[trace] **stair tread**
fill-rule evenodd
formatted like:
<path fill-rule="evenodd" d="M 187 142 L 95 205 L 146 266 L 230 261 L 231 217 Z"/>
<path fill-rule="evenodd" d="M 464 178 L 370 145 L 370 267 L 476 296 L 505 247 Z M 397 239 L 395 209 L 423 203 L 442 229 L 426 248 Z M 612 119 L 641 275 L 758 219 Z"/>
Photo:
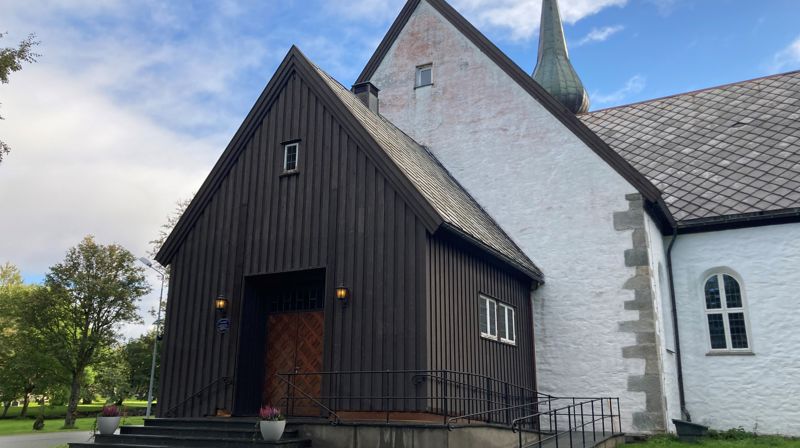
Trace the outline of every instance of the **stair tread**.
<path fill-rule="evenodd" d="M 150 434 L 120 434 L 116 435 L 98 435 L 101 439 L 102 442 L 108 438 L 132 438 L 144 440 L 166 439 L 167 440 L 209 441 L 216 441 L 236 443 L 243 443 L 247 442 L 255 444 L 262 444 L 266 445 L 271 444 L 277 444 L 294 443 L 310 441 L 310 439 L 304 438 L 292 438 L 282 439 L 276 442 L 269 442 L 262 440 L 252 440 L 232 438 L 216 437 L 181 436 L 160 435 Z"/>
<path fill-rule="evenodd" d="M 200 426 L 171 426 L 161 425 L 155 426 L 133 425 L 124 425 L 120 428 L 145 428 L 148 430 L 178 430 L 182 431 L 191 430 L 196 430 L 220 432 L 259 432 L 258 427 L 254 425 L 252 429 L 244 429 Z M 287 428 L 283 433 L 297 433 L 297 429 Z"/>

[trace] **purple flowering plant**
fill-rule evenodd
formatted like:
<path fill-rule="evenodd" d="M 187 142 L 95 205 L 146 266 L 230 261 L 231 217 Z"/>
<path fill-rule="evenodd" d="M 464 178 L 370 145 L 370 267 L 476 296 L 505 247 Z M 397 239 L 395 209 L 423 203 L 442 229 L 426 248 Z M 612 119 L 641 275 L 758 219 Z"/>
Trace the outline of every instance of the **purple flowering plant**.
<path fill-rule="evenodd" d="M 104 417 L 116 417 L 120 416 L 120 412 L 117 406 L 112 404 L 113 405 L 107 405 L 103 406 L 102 410 L 100 415 Z"/>
<path fill-rule="evenodd" d="M 283 416 L 278 408 L 269 405 L 265 405 L 260 408 L 259 416 L 260 420 L 265 421 L 277 421 L 284 420 L 284 416 Z"/>

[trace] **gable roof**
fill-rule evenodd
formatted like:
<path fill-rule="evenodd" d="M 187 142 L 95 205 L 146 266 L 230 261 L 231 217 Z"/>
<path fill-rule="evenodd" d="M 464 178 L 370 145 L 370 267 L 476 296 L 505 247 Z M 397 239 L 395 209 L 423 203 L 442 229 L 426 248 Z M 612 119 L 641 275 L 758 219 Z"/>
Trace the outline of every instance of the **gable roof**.
<path fill-rule="evenodd" d="M 355 95 L 325 72 L 316 67 L 318 73 L 358 121 L 432 206 L 442 218 L 444 224 L 451 230 L 461 234 L 474 242 L 479 242 L 497 255 L 517 265 L 541 281 L 542 273 L 490 216 L 467 192 L 429 151 L 383 117 L 373 112 L 362 103 Z"/>
<path fill-rule="evenodd" d="M 386 120 L 370 111 L 354 95 L 307 59 L 294 45 L 290 50 L 192 201 L 155 257 L 163 265 L 168 264 L 245 147 L 250 137 L 278 95 L 289 76 L 294 72 L 303 78 L 353 137 L 359 145 L 420 217 L 429 232 L 433 233 L 442 228 L 457 234 L 509 264 L 532 279 L 543 281 L 542 273 L 489 216 L 457 183 L 429 152 Z"/>
<path fill-rule="evenodd" d="M 786 73 L 589 113 L 579 118 L 635 167 L 647 176 L 664 194 L 669 208 L 681 228 L 745 219 L 751 222 L 755 216 L 786 215 L 788 210 L 795 209 L 800 213 L 800 71 Z"/>
<path fill-rule="evenodd" d="M 451 6 L 445 0 L 408 0 L 398 16 L 359 76 L 357 83 L 369 81 L 416 9 L 421 1 L 426 1 L 520 86 L 602 159 L 633 186 L 644 197 L 647 209 L 652 215 L 662 232 L 666 233 L 674 227 L 675 223 L 658 189 L 644 176 L 592 131 L 572 113 L 554 98 Z"/>

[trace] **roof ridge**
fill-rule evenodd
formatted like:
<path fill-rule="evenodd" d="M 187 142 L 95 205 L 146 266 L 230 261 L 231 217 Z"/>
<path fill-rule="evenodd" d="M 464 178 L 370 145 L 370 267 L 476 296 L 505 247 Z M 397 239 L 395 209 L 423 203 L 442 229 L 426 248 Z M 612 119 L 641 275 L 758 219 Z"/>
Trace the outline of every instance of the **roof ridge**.
<path fill-rule="evenodd" d="M 630 107 L 684 96 L 689 96 L 716 90 L 735 86 L 747 83 L 786 76 L 800 74 L 800 70 L 779 73 L 738 81 L 717 85 L 689 91 L 640 101 L 632 103 L 604 108 L 577 115 L 580 118 L 602 112 Z"/>

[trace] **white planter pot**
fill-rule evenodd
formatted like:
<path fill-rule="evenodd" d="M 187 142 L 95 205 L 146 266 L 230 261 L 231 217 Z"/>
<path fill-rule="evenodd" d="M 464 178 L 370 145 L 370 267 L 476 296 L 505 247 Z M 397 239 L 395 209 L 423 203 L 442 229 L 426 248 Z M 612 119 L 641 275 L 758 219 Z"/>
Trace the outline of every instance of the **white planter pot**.
<path fill-rule="evenodd" d="M 119 425 L 121 418 L 120 416 L 112 417 L 108 417 L 98 416 L 97 419 L 99 432 L 103 435 L 111 435 L 115 432 Z"/>
<path fill-rule="evenodd" d="M 262 436 L 265 441 L 276 441 L 280 440 L 285 428 L 286 420 L 282 420 L 280 421 L 260 421 L 260 429 Z"/>

